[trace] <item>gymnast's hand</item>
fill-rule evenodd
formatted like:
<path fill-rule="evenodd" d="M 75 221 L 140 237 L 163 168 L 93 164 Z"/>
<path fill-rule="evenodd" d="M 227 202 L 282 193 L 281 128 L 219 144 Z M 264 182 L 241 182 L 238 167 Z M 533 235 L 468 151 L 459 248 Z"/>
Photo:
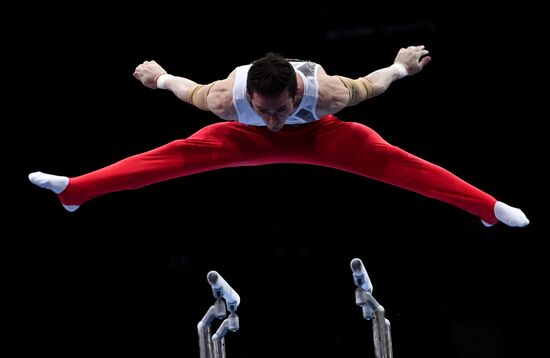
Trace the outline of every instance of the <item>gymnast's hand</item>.
<path fill-rule="evenodd" d="M 412 75 L 417 73 L 421 71 L 425 65 L 426 65 L 431 61 L 431 57 L 426 55 L 430 52 L 424 48 L 426 47 L 422 45 L 420 46 L 410 46 L 406 48 L 401 48 L 398 53 L 393 63 L 401 63 L 406 67 L 408 75 Z"/>
<path fill-rule="evenodd" d="M 134 77 L 142 82 L 143 85 L 149 88 L 156 89 L 157 85 L 156 81 L 160 75 L 167 73 L 157 62 L 153 60 L 154 61 L 146 61 L 141 64 L 137 66 L 133 74 Z"/>

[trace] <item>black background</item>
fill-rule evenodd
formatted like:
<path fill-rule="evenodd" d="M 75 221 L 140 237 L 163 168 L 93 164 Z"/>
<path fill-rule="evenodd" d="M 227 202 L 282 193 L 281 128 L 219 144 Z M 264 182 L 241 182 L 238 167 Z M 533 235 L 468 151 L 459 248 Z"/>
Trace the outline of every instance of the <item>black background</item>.
<path fill-rule="evenodd" d="M 16 318 L 10 330 L 25 341 L 18 348 L 23 357 L 39 353 L 58 356 L 190 357 L 199 355 L 196 325 L 214 300 L 205 274 L 216 269 L 241 296 L 240 331 L 226 335 L 227 357 L 255 357 L 374 356 L 371 327 L 354 302 L 354 286 L 349 263 L 354 256 L 363 259 L 374 285 L 374 297 L 384 306 L 392 327 L 394 357 L 526 357 L 538 342 L 532 338 L 541 309 L 545 255 L 541 248 L 544 204 L 541 175 L 545 143 L 538 141 L 540 119 L 529 82 L 542 72 L 537 56 L 536 34 L 531 12 L 489 1 L 434 4 L 394 1 L 385 3 L 329 2 L 211 3 L 120 1 L 106 4 L 34 5 L 16 14 L 21 20 L 11 30 L 13 65 L 8 73 L 15 75 L 16 126 L 22 148 L 17 146 L 16 202 L 6 223 L 18 230 L 7 251 L 7 278 L 15 301 L 9 310 Z M 147 89 L 131 76 L 136 65 L 154 59 L 170 72 L 204 84 L 225 77 L 236 67 L 271 51 L 321 63 L 327 72 L 355 78 L 391 64 L 399 48 L 424 43 L 434 60 L 419 74 L 394 83 L 384 95 L 338 113 L 341 119 L 361 122 L 373 128 L 391 143 L 446 168 L 505 203 L 522 208 L 532 223 L 522 230 L 501 224 L 486 229 L 476 217 L 449 205 L 369 179 L 323 167 L 284 165 L 225 169 L 182 178 L 133 191 L 114 193 L 92 200 L 72 214 L 65 211 L 52 193 L 28 184 L 27 174 L 36 170 L 73 177 L 188 135 L 219 119 L 182 103 L 168 92 Z"/>

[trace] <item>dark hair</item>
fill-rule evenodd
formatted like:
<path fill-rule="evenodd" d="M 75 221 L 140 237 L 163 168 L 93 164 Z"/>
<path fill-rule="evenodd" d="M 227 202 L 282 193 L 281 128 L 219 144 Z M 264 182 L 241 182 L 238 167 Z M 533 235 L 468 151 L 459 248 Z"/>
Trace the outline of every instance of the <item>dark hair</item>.
<path fill-rule="evenodd" d="M 297 90 L 297 83 L 295 70 L 290 62 L 279 54 L 273 52 L 269 52 L 263 57 L 254 61 L 248 72 L 247 83 L 247 91 L 250 95 L 253 93 L 257 93 L 263 96 L 273 96 L 281 94 L 286 90 L 290 96 L 295 97 Z"/>

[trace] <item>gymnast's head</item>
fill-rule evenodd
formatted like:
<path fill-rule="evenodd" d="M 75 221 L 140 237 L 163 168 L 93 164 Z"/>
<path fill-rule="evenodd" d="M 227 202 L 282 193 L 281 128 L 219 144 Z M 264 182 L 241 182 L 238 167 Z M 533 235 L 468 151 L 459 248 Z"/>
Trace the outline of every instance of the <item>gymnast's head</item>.
<path fill-rule="evenodd" d="M 298 88 L 296 73 L 291 63 L 279 54 L 273 52 L 269 52 L 263 57 L 254 61 L 251 66 L 248 72 L 247 83 L 247 93 L 250 103 L 254 110 L 262 119 L 270 130 L 277 131 L 283 127 L 288 118 L 295 108 L 296 99 Z"/>

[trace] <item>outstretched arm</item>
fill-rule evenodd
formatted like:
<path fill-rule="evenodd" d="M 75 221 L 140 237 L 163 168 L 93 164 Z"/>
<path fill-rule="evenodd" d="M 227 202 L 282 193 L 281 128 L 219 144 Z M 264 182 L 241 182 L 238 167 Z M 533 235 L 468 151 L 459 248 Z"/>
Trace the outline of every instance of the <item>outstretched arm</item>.
<path fill-rule="evenodd" d="M 185 102 L 193 105 L 203 110 L 210 110 L 207 103 L 207 95 L 213 83 L 206 85 L 199 84 L 186 78 L 168 74 L 156 61 L 146 61 L 136 67 L 132 76 L 141 81 L 144 86 L 154 89 L 160 88 L 169 90 L 181 100 Z"/>
<path fill-rule="evenodd" d="M 385 92 L 391 84 L 396 80 L 406 76 L 415 74 L 419 72 L 431 61 L 431 57 L 426 55 L 430 52 L 424 48 L 426 47 L 422 45 L 420 46 L 410 46 L 406 48 L 401 48 L 398 53 L 392 65 L 375 71 L 364 77 L 372 84 L 374 92 L 372 97 L 379 95 Z"/>
<path fill-rule="evenodd" d="M 365 100 L 379 95 L 385 92 L 394 81 L 408 75 L 412 75 L 417 73 L 426 65 L 431 61 L 431 57 L 427 56 L 428 52 L 424 46 L 408 46 L 410 47 L 400 49 L 392 65 L 384 68 L 379 69 L 363 77 L 353 79 L 342 76 L 329 76 L 323 71 L 319 78 L 319 82 L 323 90 L 319 94 L 321 104 L 318 111 L 322 114 L 334 113 L 348 106 L 353 106 Z"/>

